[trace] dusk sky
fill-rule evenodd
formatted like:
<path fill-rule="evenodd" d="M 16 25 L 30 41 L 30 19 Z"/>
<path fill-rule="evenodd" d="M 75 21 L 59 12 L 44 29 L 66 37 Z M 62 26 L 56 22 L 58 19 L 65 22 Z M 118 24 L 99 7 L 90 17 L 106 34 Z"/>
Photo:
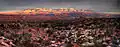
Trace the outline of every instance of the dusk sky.
<path fill-rule="evenodd" d="M 0 11 L 3 11 L 16 10 L 22 9 L 31 8 L 45 7 L 48 8 L 71 8 L 69 7 L 76 8 L 85 8 L 99 10 L 103 11 L 112 10 L 116 10 L 120 9 L 120 0 L 0 0 Z"/>

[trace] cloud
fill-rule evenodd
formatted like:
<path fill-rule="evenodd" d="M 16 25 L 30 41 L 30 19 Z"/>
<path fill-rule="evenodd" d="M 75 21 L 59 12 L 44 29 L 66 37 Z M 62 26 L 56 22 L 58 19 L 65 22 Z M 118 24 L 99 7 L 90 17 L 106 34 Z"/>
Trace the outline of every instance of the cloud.
<path fill-rule="evenodd" d="M 120 0 L 0 0 L 0 7 L 1 5 L 0 9 L 4 9 L 3 8 L 7 10 L 9 10 L 14 9 L 12 10 L 16 9 L 20 9 L 31 8 L 41 7 L 54 8 L 67 7 L 70 8 L 68 7 L 81 8 L 91 8 L 99 10 L 100 9 L 106 10 L 107 9 L 114 9 L 120 6 L 118 2 L 116 2 Z"/>

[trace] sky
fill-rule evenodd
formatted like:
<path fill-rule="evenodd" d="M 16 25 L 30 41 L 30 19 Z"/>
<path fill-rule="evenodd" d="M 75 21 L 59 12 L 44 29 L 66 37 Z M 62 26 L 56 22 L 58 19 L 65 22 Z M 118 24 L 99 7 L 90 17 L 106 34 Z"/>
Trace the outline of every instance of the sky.
<path fill-rule="evenodd" d="M 106 11 L 119 10 L 120 8 L 120 0 L 0 0 L 0 11 L 6 11 L 15 10 L 19 10 L 29 8 L 36 8 L 40 7 L 44 8 L 42 7 L 49 8 L 72 8 L 70 7 L 75 8 L 80 8 L 85 9 L 83 8 L 91 9 L 95 9 L 97 11 Z"/>

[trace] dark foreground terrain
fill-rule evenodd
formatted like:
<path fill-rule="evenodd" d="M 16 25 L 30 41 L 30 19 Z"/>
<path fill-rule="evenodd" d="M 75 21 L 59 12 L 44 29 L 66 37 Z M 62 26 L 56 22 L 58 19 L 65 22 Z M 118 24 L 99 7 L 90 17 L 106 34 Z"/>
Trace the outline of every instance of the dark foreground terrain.
<path fill-rule="evenodd" d="M 79 19 L 78 19 L 71 21 L 66 22 L 61 20 L 55 21 L 38 22 L 22 22 L 6 23 L 1 23 L 0 26 L 0 47 L 120 47 L 120 19 L 118 18 L 81 18 Z"/>

